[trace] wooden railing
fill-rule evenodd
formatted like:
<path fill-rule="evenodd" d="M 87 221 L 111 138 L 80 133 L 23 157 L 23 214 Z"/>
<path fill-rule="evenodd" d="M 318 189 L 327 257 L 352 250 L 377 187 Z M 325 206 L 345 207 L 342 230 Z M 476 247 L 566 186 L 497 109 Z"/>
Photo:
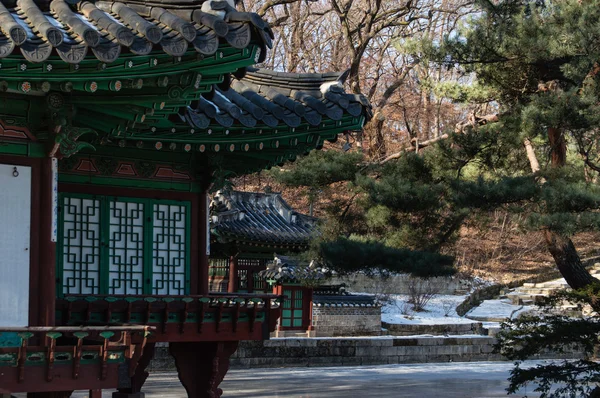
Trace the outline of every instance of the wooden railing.
<path fill-rule="evenodd" d="M 141 326 L 71 327 L 26 327 L 20 328 L 0 327 L 0 393 L 61 391 L 91 387 L 103 388 L 118 388 L 118 367 L 125 366 L 129 378 L 133 375 L 151 327 Z"/>
<path fill-rule="evenodd" d="M 149 338 L 152 341 L 220 341 L 268 339 L 269 332 L 274 330 L 277 318 L 279 317 L 281 296 L 270 294 L 213 293 L 206 296 L 84 296 L 77 295 L 63 298 L 57 300 L 58 325 L 118 325 L 127 324 L 154 325 L 156 329 Z"/>

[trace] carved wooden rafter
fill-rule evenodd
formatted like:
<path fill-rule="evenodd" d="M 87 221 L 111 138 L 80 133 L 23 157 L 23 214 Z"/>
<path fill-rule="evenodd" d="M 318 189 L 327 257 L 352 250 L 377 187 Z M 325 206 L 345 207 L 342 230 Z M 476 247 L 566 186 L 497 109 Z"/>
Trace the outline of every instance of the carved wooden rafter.
<path fill-rule="evenodd" d="M 81 150 L 87 148 L 95 150 L 95 147 L 91 144 L 87 142 L 82 142 L 78 141 L 81 136 L 89 134 L 97 135 L 96 131 L 89 128 L 74 127 L 69 125 L 59 125 L 54 129 L 55 135 L 55 142 L 49 155 L 51 157 L 56 157 L 60 158 L 65 157 L 69 157 L 77 153 Z"/>

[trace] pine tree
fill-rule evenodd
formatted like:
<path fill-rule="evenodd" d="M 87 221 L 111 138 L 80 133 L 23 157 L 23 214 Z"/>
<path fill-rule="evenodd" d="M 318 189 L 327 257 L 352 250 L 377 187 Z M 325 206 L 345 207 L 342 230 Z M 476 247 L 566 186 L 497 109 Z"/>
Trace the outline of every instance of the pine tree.
<path fill-rule="evenodd" d="M 488 101 L 498 106 L 498 122 L 481 127 L 470 125 L 484 134 L 499 134 L 503 143 L 526 156 L 523 145 L 538 144 L 538 151 L 527 153 L 540 189 L 534 206 L 529 206 L 531 225 L 543 229 L 547 246 L 564 278 L 572 288 L 582 288 L 595 281 L 584 268 L 570 236 L 577 231 L 599 228 L 600 217 L 597 212 L 600 198 L 595 183 L 596 177 L 586 179 L 586 172 L 598 172 L 598 145 L 600 121 L 599 105 L 600 39 L 600 1 L 581 2 L 576 0 L 556 1 L 505 0 L 497 2 L 479 1 L 480 13 L 466 24 L 462 34 L 448 39 L 437 54 L 439 61 L 450 67 L 461 66 L 465 72 L 474 74 L 478 83 L 489 96 Z M 507 176 L 513 173 L 526 175 L 527 170 L 512 167 L 504 171 Z"/>
<path fill-rule="evenodd" d="M 576 291 L 562 292 L 543 301 L 539 304 L 546 316 L 526 315 L 503 323 L 497 338 L 496 350 L 509 359 L 517 361 L 515 368 L 510 373 L 508 393 L 514 393 L 531 382 L 536 384 L 534 391 L 540 392 L 542 397 L 554 398 L 565 397 L 600 397 L 600 390 L 597 386 L 600 382 L 600 364 L 594 359 L 600 334 L 600 317 L 596 314 L 581 318 L 572 318 L 560 313 L 556 308 L 565 302 L 577 305 L 579 309 L 590 308 L 597 311 L 599 307 L 600 291 L 597 285 L 593 284 Z M 521 367 L 519 362 L 550 351 L 562 353 L 574 350 L 584 354 L 582 359 L 540 364 L 533 367 Z"/>
<path fill-rule="evenodd" d="M 334 188 L 345 193 L 327 207 L 321 233 L 313 243 L 313 250 L 308 255 L 318 258 L 330 268 L 342 273 L 348 273 L 360 270 L 366 272 L 406 272 L 421 276 L 447 275 L 454 272 L 452 257 L 440 253 L 440 249 L 451 242 L 468 212 L 458 209 L 452 211 L 452 186 L 444 182 L 444 177 L 436 174 L 433 164 L 421 156 L 411 154 L 383 165 L 366 163 L 360 153 L 345 153 L 331 150 L 320 152 L 314 152 L 296 162 L 293 166 L 271 173 L 279 182 L 290 187 L 303 187 L 309 192 L 321 192 L 315 198 L 329 195 Z"/>
<path fill-rule="evenodd" d="M 477 84 L 488 96 L 487 100 L 498 108 L 495 124 L 465 123 L 467 135 L 497 135 L 500 151 L 505 153 L 504 162 L 489 157 L 490 165 L 497 162 L 495 183 L 491 173 L 479 173 L 478 180 L 463 184 L 464 200 L 476 207 L 494 206 L 507 200 L 513 193 L 515 210 L 527 215 L 527 227 L 543 230 L 547 246 L 564 278 L 574 291 L 551 298 L 546 304 L 551 308 L 565 300 L 581 305 L 588 305 L 596 312 L 579 320 L 558 314 L 524 317 L 505 323 L 499 335 L 498 349 L 509 358 L 521 361 L 549 349 L 561 351 L 576 343 L 586 355 L 584 359 L 573 362 L 556 363 L 525 369 L 517 365 L 511 372 L 509 394 L 529 382 L 535 382 L 543 397 L 581 396 L 599 396 L 600 368 L 592 359 L 599 336 L 600 282 L 591 276 L 584 267 L 570 236 L 579 231 L 598 230 L 600 226 L 600 188 L 597 183 L 600 131 L 600 75 L 600 2 L 568 0 L 554 1 L 505 0 L 496 2 L 479 1 L 480 13 L 467 24 L 461 35 L 448 39 L 434 56 L 449 67 L 459 66 L 476 77 Z M 521 157 L 528 160 L 530 170 L 517 160 Z M 508 192 L 501 188 L 508 184 L 514 187 Z M 506 161 L 517 158 L 516 162 Z"/>
<path fill-rule="evenodd" d="M 410 263 L 425 266 L 417 258 L 447 250 L 463 222 L 477 212 L 502 208 L 522 215 L 524 228 L 543 231 L 548 249 L 568 284 L 576 290 L 569 299 L 587 303 L 600 313 L 600 283 L 587 272 L 570 237 L 579 231 L 600 230 L 600 188 L 598 183 L 600 167 L 600 0 L 586 1 L 499 0 L 477 2 L 478 10 L 459 33 L 441 43 L 421 43 L 420 53 L 428 53 L 429 59 L 450 68 L 459 68 L 474 81 L 466 86 L 447 83 L 436 89 L 438 94 L 452 95 L 453 100 L 482 103 L 495 110 L 491 115 L 473 114 L 445 139 L 417 154 L 402 153 L 383 165 L 362 165 L 351 178 L 345 177 L 353 203 L 334 209 L 330 229 L 318 246 L 320 253 L 328 262 L 353 271 L 367 264 L 393 269 L 393 264 L 402 264 L 403 269 L 412 270 L 394 256 L 409 258 L 407 250 L 411 250 Z M 590 356 L 600 335 L 597 314 L 579 321 L 562 317 L 527 318 L 507 324 L 500 335 L 500 348 L 511 358 L 520 360 L 541 352 L 546 348 L 559 349 L 572 342 L 581 343 Z M 537 381 L 544 396 L 552 396 L 551 387 L 554 382 L 567 382 L 565 389 L 557 393 L 589 394 L 600 378 L 598 365 L 585 358 L 581 362 L 558 364 L 529 371 L 516 367 L 511 378 L 511 390 L 530 381 Z M 448 268 L 436 261 L 425 272 Z"/>

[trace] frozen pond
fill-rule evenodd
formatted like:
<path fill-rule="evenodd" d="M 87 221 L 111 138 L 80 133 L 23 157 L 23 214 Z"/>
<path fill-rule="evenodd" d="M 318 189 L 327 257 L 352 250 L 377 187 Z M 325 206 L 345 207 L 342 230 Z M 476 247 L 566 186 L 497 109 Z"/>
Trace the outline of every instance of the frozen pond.
<path fill-rule="evenodd" d="M 463 398 L 506 397 L 507 378 L 513 363 L 505 362 L 473 362 L 471 363 L 448 363 L 324 368 L 231 369 L 221 386 L 224 391 L 223 398 L 343 398 L 366 397 L 384 398 L 411 397 L 426 398 L 430 397 Z M 146 398 L 177 398 L 186 396 L 184 389 L 180 385 L 175 373 L 155 373 L 150 376 L 145 386 Z M 539 394 L 533 393 L 534 386 L 530 387 L 511 397 L 539 397 Z M 73 396 L 84 398 L 87 394 L 79 393 Z M 111 398 L 110 392 L 105 390 L 104 397 Z M 531 365 L 542 362 L 530 361 Z"/>

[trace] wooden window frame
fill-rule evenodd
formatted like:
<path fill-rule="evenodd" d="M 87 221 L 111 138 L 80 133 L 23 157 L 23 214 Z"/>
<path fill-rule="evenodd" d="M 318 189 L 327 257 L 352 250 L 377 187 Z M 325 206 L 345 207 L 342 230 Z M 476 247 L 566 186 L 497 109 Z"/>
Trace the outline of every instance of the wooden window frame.
<path fill-rule="evenodd" d="M 203 194 L 185 192 L 133 189 L 112 187 L 71 184 L 59 184 L 59 194 L 87 195 L 99 197 L 117 198 L 125 200 L 145 200 L 149 203 L 153 201 L 168 203 L 180 203 L 185 202 L 189 203 L 190 216 L 188 217 L 189 223 L 186 223 L 189 230 L 187 234 L 189 241 L 187 257 L 188 259 L 186 270 L 186 279 L 185 295 L 195 295 L 200 294 L 202 281 L 199 280 L 199 276 L 203 274 L 201 267 L 204 262 L 201 261 L 201 255 L 199 247 L 199 239 L 201 235 L 199 228 L 202 225 L 200 203 L 202 202 L 199 196 Z M 57 261 L 57 288 L 56 292 L 59 297 L 63 295 L 62 288 L 62 280 L 59 284 L 59 278 L 62 278 L 62 269 L 59 265 L 62 261 Z M 58 246 L 57 249 L 57 260 L 63 255 Z"/>

